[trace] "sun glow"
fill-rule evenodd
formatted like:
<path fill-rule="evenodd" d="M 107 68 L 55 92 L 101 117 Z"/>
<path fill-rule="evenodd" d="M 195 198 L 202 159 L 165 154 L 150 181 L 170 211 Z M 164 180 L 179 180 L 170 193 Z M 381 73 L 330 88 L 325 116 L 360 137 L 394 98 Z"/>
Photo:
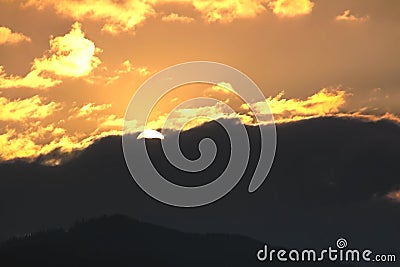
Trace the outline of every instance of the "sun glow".
<path fill-rule="evenodd" d="M 164 139 L 164 135 L 157 131 L 155 130 L 147 129 L 138 135 L 137 139 L 162 139 L 160 140 Z"/>

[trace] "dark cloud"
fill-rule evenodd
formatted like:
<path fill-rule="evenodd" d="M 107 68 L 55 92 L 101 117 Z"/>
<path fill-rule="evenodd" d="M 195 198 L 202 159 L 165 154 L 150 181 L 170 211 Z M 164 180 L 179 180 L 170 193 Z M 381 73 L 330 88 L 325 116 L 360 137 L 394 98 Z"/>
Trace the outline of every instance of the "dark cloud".
<path fill-rule="evenodd" d="M 396 252 L 399 246 L 400 205 L 386 196 L 399 188 L 398 175 L 400 171 L 398 160 L 400 126 L 388 121 L 368 122 L 352 119 L 320 118 L 278 125 L 278 145 L 276 159 L 269 176 L 259 190 L 252 194 L 246 193 L 257 159 L 258 136 L 256 128 L 248 128 L 251 139 L 252 151 L 249 166 L 239 185 L 223 199 L 205 207 L 190 209 L 174 208 L 160 203 L 146 195 L 135 183 L 129 174 L 122 155 L 120 137 L 105 138 L 84 150 L 79 156 L 62 165 L 55 167 L 44 166 L 38 163 L 11 162 L 0 164 L 0 218 L 1 239 L 17 234 L 22 234 L 50 227 L 68 225 L 79 218 L 87 218 L 104 214 L 122 213 L 146 221 L 187 231 L 207 232 L 239 233 L 273 244 L 288 246 L 305 246 L 320 247 L 330 245 L 339 237 L 347 237 L 352 246 Z M 209 182 L 221 171 L 228 156 L 226 139 L 216 123 L 212 123 L 187 131 L 182 137 L 184 152 L 191 159 L 199 156 L 196 145 L 201 138 L 207 136 L 213 138 L 222 153 L 218 154 L 215 165 L 200 174 L 192 176 L 168 166 L 166 160 L 158 153 L 160 140 L 149 140 L 148 145 L 156 164 L 174 182 L 191 185 Z"/>

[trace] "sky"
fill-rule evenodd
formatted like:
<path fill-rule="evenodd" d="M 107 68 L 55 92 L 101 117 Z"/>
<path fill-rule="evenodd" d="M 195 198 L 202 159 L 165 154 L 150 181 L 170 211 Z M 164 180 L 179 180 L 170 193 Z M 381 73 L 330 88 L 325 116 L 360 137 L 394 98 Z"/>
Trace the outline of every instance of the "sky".
<path fill-rule="evenodd" d="M 363 1 L 341 0 L 330 1 L 292 0 L 188 0 L 174 1 L 168 0 L 70 1 L 32 0 L 24 1 L 0 0 L 0 161 L 22 158 L 32 160 L 56 149 L 67 152 L 85 148 L 102 137 L 121 134 L 125 111 L 131 98 L 142 83 L 156 73 L 167 67 L 189 61 L 212 61 L 230 65 L 248 75 L 264 93 L 276 123 L 284 123 L 322 116 L 334 116 L 371 120 L 388 119 L 400 124 L 400 75 L 400 54 L 398 50 L 400 43 L 400 3 L 396 1 L 368 0 Z M 194 97 L 213 97 L 232 107 L 245 124 L 254 123 L 247 105 L 229 89 L 229 80 L 224 86 L 193 84 L 180 87 L 161 99 L 152 112 L 146 125 L 136 123 L 133 128 L 140 132 L 143 127 L 156 130 L 162 126 L 169 112 L 181 103 Z M 197 123 L 188 124 L 190 128 L 205 120 L 230 117 L 221 105 L 184 106 L 176 112 L 171 128 L 195 117 L 203 118 Z M 265 102 L 253 103 L 260 114 L 265 113 Z M 57 160 L 48 164 L 58 164 Z"/>

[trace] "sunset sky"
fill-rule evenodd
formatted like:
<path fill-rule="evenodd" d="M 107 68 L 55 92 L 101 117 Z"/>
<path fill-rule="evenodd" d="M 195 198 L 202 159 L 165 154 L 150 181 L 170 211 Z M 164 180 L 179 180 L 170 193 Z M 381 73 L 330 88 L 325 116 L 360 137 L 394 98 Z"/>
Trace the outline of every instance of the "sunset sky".
<path fill-rule="evenodd" d="M 214 61 L 229 65 L 243 72 L 256 82 L 268 100 L 277 124 L 321 116 L 352 117 L 369 120 L 388 119 L 400 123 L 400 52 L 400 2 L 376 0 L 353 1 L 269 0 L 183 0 L 179 1 L 137 0 L 72 1 L 32 0 L 24 1 L 0 0 L 0 160 L 20 158 L 32 159 L 57 149 L 67 152 L 85 147 L 101 137 L 121 134 L 125 111 L 131 97 L 145 80 L 166 67 L 189 61 Z M 214 97 L 232 106 L 246 123 L 251 124 L 251 116 L 244 102 L 224 87 L 201 84 L 182 86 L 163 98 L 152 112 L 147 128 L 155 129 L 160 128 L 166 116 L 176 105 L 194 97 Z M 219 106 L 189 106 L 183 108 L 175 119 L 189 121 L 191 116 L 202 116 L 214 119 L 229 117 Z M 263 114 L 263 103 L 253 103 Z M 138 132 L 144 125 L 136 125 Z"/>

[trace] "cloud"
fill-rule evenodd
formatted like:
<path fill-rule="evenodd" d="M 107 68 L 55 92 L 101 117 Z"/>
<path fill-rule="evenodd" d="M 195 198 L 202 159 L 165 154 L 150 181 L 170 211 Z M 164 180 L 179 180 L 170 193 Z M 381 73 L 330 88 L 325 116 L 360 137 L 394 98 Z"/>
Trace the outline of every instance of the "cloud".
<path fill-rule="evenodd" d="M 212 86 L 212 88 L 211 88 L 214 92 L 218 92 L 222 93 L 227 94 L 234 92 L 234 91 L 231 84 L 226 82 L 219 82 L 216 86 Z"/>
<path fill-rule="evenodd" d="M 103 70 L 97 71 L 97 75 L 91 75 L 85 78 L 85 82 L 86 81 L 91 84 L 103 84 L 107 86 L 124 77 L 124 75 L 130 74 L 134 74 L 143 77 L 145 77 L 152 73 L 147 67 L 141 66 L 135 66 L 130 60 L 126 60 L 116 69 L 111 71 L 106 68 L 101 69 Z"/>
<path fill-rule="evenodd" d="M 400 190 L 396 190 L 398 191 L 393 191 L 387 194 L 386 196 L 387 198 L 396 202 L 400 202 Z"/>
<path fill-rule="evenodd" d="M 69 117 L 69 119 L 76 118 L 86 118 L 90 117 L 93 113 L 97 113 L 97 112 L 106 110 L 110 108 L 111 108 L 112 105 L 110 104 L 105 104 L 97 105 L 94 103 L 90 102 L 80 107 L 75 107 L 68 112 L 73 113 L 73 115 Z"/>
<path fill-rule="evenodd" d="M 12 30 L 6 27 L 0 27 L 0 45 L 7 44 L 16 44 L 22 42 L 31 42 L 31 38 L 21 33 L 12 32 Z"/>
<path fill-rule="evenodd" d="M 50 77 L 46 77 L 39 71 L 41 70 L 33 69 L 24 77 L 10 75 L 8 76 L 5 71 L 3 66 L 0 66 L 0 88 L 4 89 L 9 88 L 14 88 L 25 87 L 42 89 L 47 88 L 53 87 L 57 85 L 62 83 L 62 80 L 54 79 Z"/>
<path fill-rule="evenodd" d="M 365 114 L 360 112 L 346 113 L 342 108 L 346 101 L 347 93 L 341 90 L 331 90 L 324 89 L 304 99 L 295 98 L 285 99 L 283 92 L 267 99 L 271 112 L 265 106 L 267 102 L 260 102 L 254 103 L 254 111 L 260 115 L 260 121 L 255 121 L 253 112 L 249 110 L 249 106 L 245 104 L 231 108 L 237 112 L 232 112 L 223 101 L 215 105 L 206 105 L 198 107 L 189 107 L 183 106 L 175 110 L 167 124 L 164 124 L 169 114 L 165 113 L 146 123 L 133 120 L 125 122 L 121 116 L 110 113 L 111 104 L 98 104 L 91 102 L 74 107 L 68 110 L 66 115 L 62 113 L 63 104 L 54 102 L 48 102 L 43 98 L 36 96 L 24 99 L 9 100 L 3 97 L 0 98 L 0 123 L 7 125 L 0 128 L 0 160 L 11 160 L 17 158 L 22 158 L 28 160 L 33 160 L 43 155 L 52 155 L 55 150 L 54 156 L 49 156 L 45 164 L 61 164 L 65 154 L 84 149 L 97 140 L 112 135 L 121 135 L 124 123 L 129 133 L 139 133 L 145 129 L 186 130 L 196 127 L 213 120 L 238 118 L 247 125 L 269 124 L 272 112 L 276 123 L 285 123 L 319 117 L 329 116 L 374 121 L 385 119 L 400 124 L 400 118 L 390 113 L 381 116 Z M 229 86 L 225 83 L 224 87 L 217 86 L 224 89 Z M 78 132 L 76 125 L 80 125 Z M 226 95 L 225 90 L 222 94 Z"/>
<path fill-rule="evenodd" d="M 135 67 L 133 63 L 130 62 L 130 60 L 126 60 L 121 64 L 120 68 L 115 71 L 118 74 L 124 74 L 134 72 L 136 71 L 140 76 L 146 76 L 150 74 L 151 72 L 147 69 L 148 68 L 143 66 L 141 67 Z"/>
<path fill-rule="evenodd" d="M 213 86 L 204 90 L 205 96 L 215 98 L 220 100 L 219 104 L 193 107 L 181 107 L 177 109 L 171 114 L 163 113 L 147 122 L 145 128 L 150 129 L 186 130 L 200 125 L 213 120 L 239 118 L 245 125 L 261 125 L 271 123 L 272 115 L 275 123 L 286 123 L 320 117 L 337 117 L 370 121 L 388 120 L 400 125 L 400 119 L 396 114 L 387 113 L 380 115 L 364 114 L 362 109 L 355 112 L 349 112 L 344 109 L 347 98 L 352 95 L 342 90 L 329 90 L 325 88 L 310 96 L 304 99 L 296 98 L 284 99 L 284 91 L 275 96 L 270 96 L 265 101 L 253 103 L 245 103 L 227 88 L 231 88 L 230 84 L 221 84 L 218 86 Z M 174 98 L 169 101 L 177 102 L 179 98 Z M 255 114 L 257 114 L 258 122 L 256 119 Z M 166 121 L 169 115 L 169 122 Z M 253 110 L 249 109 L 252 105 Z M 230 109 L 225 106 L 229 105 Z"/>
<path fill-rule="evenodd" d="M 240 118 L 239 114 L 233 113 L 222 103 L 219 103 L 213 106 L 206 106 L 190 108 L 181 108 L 177 109 L 170 115 L 166 113 L 160 116 L 156 119 L 148 122 L 145 127 L 147 129 L 162 129 L 160 128 L 171 130 L 189 129 L 198 126 L 202 124 L 213 120 L 224 119 Z"/>
<path fill-rule="evenodd" d="M 109 104 L 100 104 L 88 103 L 84 105 L 70 109 L 67 114 L 71 115 L 65 119 L 60 119 L 65 117 L 65 112 L 63 113 L 64 104 L 60 103 L 46 101 L 45 98 L 36 95 L 30 98 L 10 100 L 4 97 L 0 97 L 0 161 L 10 160 L 18 158 L 29 160 L 33 160 L 43 155 L 58 151 L 54 156 L 58 156 L 45 164 L 60 164 L 64 154 L 83 149 L 99 139 L 111 135 L 121 135 L 123 120 L 113 115 L 105 115 L 104 112 L 112 106 Z M 79 131 L 75 126 L 80 124 Z"/>
<path fill-rule="evenodd" d="M 81 31 L 81 24 L 75 22 L 72 26 L 71 31 L 67 34 L 50 40 L 50 49 L 47 54 L 41 58 L 34 59 L 33 68 L 41 71 L 42 72 L 49 72 L 62 77 L 81 77 L 86 76 L 102 62 L 94 55 L 101 51 L 101 50 L 95 47 L 94 42 L 85 38 L 85 34 Z"/>
<path fill-rule="evenodd" d="M 22 99 L 17 99 L 12 101 L 7 99 L 3 97 L 0 97 L 0 121 L 18 121 L 18 122 L 35 119 L 43 119 L 48 117 L 54 113 L 62 108 L 61 104 L 53 102 L 43 103 L 44 99 L 37 95 L 30 98 Z"/>
<path fill-rule="evenodd" d="M 4 72 L 4 67 L 0 66 L 0 88 L 5 88 L 26 87 L 43 89 L 53 87 L 62 83 L 62 78 L 68 77 L 73 78 L 84 77 L 88 75 L 101 63 L 100 59 L 95 55 L 102 50 L 95 47 L 93 41 L 86 39 L 84 34 L 81 29 L 81 24 L 75 22 L 72 26 L 71 31 L 63 36 L 56 37 L 50 39 L 50 49 L 40 58 L 35 58 L 32 65 L 31 70 L 26 76 L 22 77 L 18 76 L 8 75 Z"/>
<path fill-rule="evenodd" d="M 113 34 L 124 32 L 134 33 L 135 29 L 146 21 L 150 17 L 162 16 L 160 20 L 168 22 L 175 21 L 188 23 L 193 21 L 193 18 L 179 14 L 175 11 L 166 16 L 157 7 L 166 3 L 173 4 L 175 8 L 181 5 L 190 5 L 201 14 L 203 20 L 209 23 L 216 22 L 229 23 L 237 19 L 243 19 L 254 18 L 267 11 L 267 5 L 277 15 L 283 17 L 292 17 L 311 13 L 314 3 L 309 0 L 202 0 L 131 0 L 119 1 L 105 0 L 100 2 L 93 0 L 71 1 L 62 0 L 58 1 L 50 0 L 29 0 L 23 5 L 26 7 L 32 6 L 40 10 L 49 7 L 53 8 L 57 13 L 81 21 L 87 19 L 101 22 L 103 31 Z"/>
<path fill-rule="evenodd" d="M 158 15 L 155 7 L 159 4 L 163 4 L 167 2 L 177 4 L 191 4 L 195 9 L 201 13 L 206 22 L 230 22 L 238 18 L 252 18 L 265 11 L 266 9 L 263 4 L 267 0 L 221 0 L 217 1 L 213 0 L 169 0 L 165 1 L 157 0 L 153 0 L 141 1 L 137 0 L 115 1 L 107 0 L 100 2 L 91 0 L 77 1 L 30 0 L 24 6 L 33 6 L 40 9 L 50 6 L 54 8 L 57 13 L 71 17 L 78 20 L 87 19 L 102 21 L 104 24 L 102 30 L 114 34 L 122 32 L 133 32 L 137 26 L 144 22 L 148 18 Z M 166 17 L 168 21 L 175 19 L 180 21 L 183 17 L 172 14 Z M 189 22 L 186 17 L 184 22 Z"/>
<path fill-rule="evenodd" d="M 103 21 L 104 24 L 102 30 L 112 34 L 134 30 L 136 26 L 142 23 L 147 17 L 155 15 L 155 11 L 149 1 L 133 0 L 120 1 L 106 0 L 100 2 L 93 0 L 73 1 L 59 0 L 61 1 L 45 0 L 29 0 L 24 6 L 33 6 L 39 9 L 43 9 L 47 6 L 53 7 L 58 14 L 71 17 L 77 20 L 87 19 Z"/>
<path fill-rule="evenodd" d="M 343 21 L 360 22 L 364 22 L 368 20 L 369 18 L 369 16 L 366 16 L 358 17 L 354 15 L 352 15 L 350 10 L 345 10 L 343 13 L 335 17 L 335 20 L 338 21 Z"/>
<path fill-rule="evenodd" d="M 295 98 L 289 99 L 282 98 L 284 97 L 284 91 L 274 97 L 269 97 L 266 102 L 259 102 L 254 104 L 255 112 L 262 115 L 270 115 L 266 105 L 268 104 L 276 122 L 285 122 L 289 120 L 298 120 L 312 117 L 332 115 L 338 113 L 340 109 L 345 103 L 346 92 L 339 90 L 330 91 L 325 88 L 304 100 Z"/>
<path fill-rule="evenodd" d="M 266 7 L 262 4 L 267 1 L 253 0 L 224 0 L 220 1 L 210 0 L 192 0 L 192 4 L 197 10 L 201 12 L 205 21 L 210 22 L 217 22 L 227 23 L 231 22 L 236 19 L 241 18 L 253 18 L 261 13 L 266 11 Z"/>
<path fill-rule="evenodd" d="M 85 148 L 93 143 L 93 137 L 81 139 L 77 137 L 68 135 L 65 134 L 66 130 L 52 124 L 46 126 L 42 126 L 36 123 L 37 124 L 31 124 L 22 131 L 20 129 L 8 128 L 6 132 L 0 135 L 0 145 L 2 148 L 0 155 L 0 160 L 10 160 L 18 158 L 33 160 L 38 157 L 49 153 L 57 149 L 64 153 L 72 152 L 72 151 Z"/>
<path fill-rule="evenodd" d="M 194 18 L 189 17 L 180 15 L 176 13 L 170 13 L 169 15 L 165 16 L 162 17 L 161 20 L 167 22 L 175 22 L 190 23 L 194 21 Z"/>
<path fill-rule="evenodd" d="M 309 0 L 274 0 L 268 3 L 268 7 L 272 10 L 274 14 L 280 17 L 292 17 L 310 14 L 311 13 L 314 6 L 313 2 Z"/>

